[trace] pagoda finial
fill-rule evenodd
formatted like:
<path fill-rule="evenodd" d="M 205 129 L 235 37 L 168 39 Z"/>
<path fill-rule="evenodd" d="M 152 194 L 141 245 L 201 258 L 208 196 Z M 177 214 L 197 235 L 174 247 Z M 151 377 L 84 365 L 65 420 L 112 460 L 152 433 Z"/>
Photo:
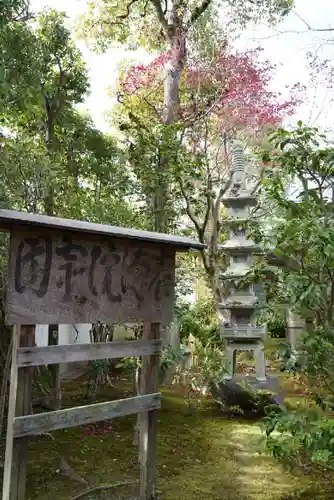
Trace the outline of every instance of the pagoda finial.
<path fill-rule="evenodd" d="M 240 191 L 244 187 L 245 183 L 245 176 L 246 160 L 244 152 L 244 147 L 241 141 L 235 140 L 232 145 L 232 161 L 231 165 L 232 177 L 232 191 Z"/>

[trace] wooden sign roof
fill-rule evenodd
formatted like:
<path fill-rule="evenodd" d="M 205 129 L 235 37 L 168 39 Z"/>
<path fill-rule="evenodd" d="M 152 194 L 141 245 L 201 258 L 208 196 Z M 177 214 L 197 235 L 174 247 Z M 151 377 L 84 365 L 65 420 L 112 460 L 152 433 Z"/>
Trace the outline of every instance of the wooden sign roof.
<path fill-rule="evenodd" d="M 3 209 L 0 209 L 0 229 L 7 231 L 11 231 L 19 227 L 27 229 L 28 225 L 37 230 L 40 228 L 49 228 L 80 233 L 87 233 L 140 241 L 154 243 L 176 247 L 180 250 L 197 249 L 205 248 L 205 245 L 191 238 L 160 233 L 139 230 L 130 228 L 118 227 L 105 224 L 90 223 L 90 222 L 53 217 Z"/>

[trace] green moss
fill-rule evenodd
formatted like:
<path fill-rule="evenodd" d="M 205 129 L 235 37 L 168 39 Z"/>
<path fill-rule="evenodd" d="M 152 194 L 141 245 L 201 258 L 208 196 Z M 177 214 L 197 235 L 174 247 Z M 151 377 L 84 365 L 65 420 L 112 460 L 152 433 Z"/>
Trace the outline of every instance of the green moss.
<path fill-rule="evenodd" d="M 218 412 L 208 405 L 203 405 L 198 409 L 189 410 L 183 397 L 172 391 L 164 391 L 162 408 L 159 412 L 158 423 L 158 460 L 157 483 L 160 496 L 165 500 L 281 500 L 298 497 L 288 497 L 306 488 L 309 480 L 299 478 L 284 472 L 280 465 L 263 453 L 263 440 L 259 425 L 242 422 L 224 420 Z M 53 441 L 50 437 L 42 437 L 30 443 L 27 500 L 67 500 L 85 488 L 62 476 L 57 471 L 57 463 L 61 456 L 83 477 L 92 485 L 139 479 L 137 456 L 137 448 L 132 442 L 135 416 L 114 420 L 112 432 L 102 437 L 83 437 L 83 429 L 77 428 L 55 432 Z M 82 393 L 77 384 L 68 388 L 65 405 L 82 405 Z M 107 491 L 101 494 L 84 498 L 97 499 L 131 499 L 134 492 L 113 494 Z M 106 389 L 99 394 L 98 400 L 114 397 L 114 390 Z"/>

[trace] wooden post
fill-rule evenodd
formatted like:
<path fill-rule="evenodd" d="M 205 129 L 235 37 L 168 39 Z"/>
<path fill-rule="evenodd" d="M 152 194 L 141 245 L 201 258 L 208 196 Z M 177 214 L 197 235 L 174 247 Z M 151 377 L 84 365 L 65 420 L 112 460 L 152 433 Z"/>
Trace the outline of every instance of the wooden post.
<path fill-rule="evenodd" d="M 12 463 L 14 434 L 13 430 L 15 413 L 18 376 L 17 357 L 17 351 L 20 341 L 20 326 L 16 325 L 13 328 L 12 353 L 12 358 L 10 382 L 10 389 L 8 410 L 7 425 L 6 447 L 4 472 L 3 481 L 3 489 L 2 500 L 10 500 L 10 489 L 11 479 Z"/>
<path fill-rule="evenodd" d="M 11 485 L 10 500 L 24 500 L 25 496 L 28 456 L 28 437 L 14 439 L 13 448 Z M 15 416 L 22 416 L 31 414 L 32 398 L 32 368 L 19 368 L 18 375 L 16 405 Z M 33 347 L 35 339 L 35 325 L 21 326 L 21 336 L 20 347 Z"/>
<path fill-rule="evenodd" d="M 140 414 L 139 441 L 140 484 L 140 500 L 155 500 L 156 472 L 156 439 L 157 411 L 156 409 Z M 140 386 L 140 390 L 141 394 L 155 393 L 158 389 L 159 363 L 159 355 L 151 355 L 142 358 L 142 362 Z M 143 340 L 158 340 L 160 335 L 160 323 L 145 324 L 143 335 Z"/>
<path fill-rule="evenodd" d="M 59 364 L 51 366 L 48 366 L 48 370 L 49 370 L 52 376 L 51 401 L 51 405 L 52 409 L 57 410 L 61 409 L 61 387 L 60 368 Z M 59 325 L 51 324 L 48 330 L 48 345 L 59 345 Z"/>

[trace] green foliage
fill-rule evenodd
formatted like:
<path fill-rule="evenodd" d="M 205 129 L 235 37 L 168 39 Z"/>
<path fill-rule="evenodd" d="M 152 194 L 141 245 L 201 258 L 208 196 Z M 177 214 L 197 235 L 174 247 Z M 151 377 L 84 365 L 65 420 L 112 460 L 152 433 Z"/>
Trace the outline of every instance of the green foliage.
<path fill-rule="evenodd" d="M 334 330 L 321 327 L 317 327 L 311 335 L 304 335 L 298 345 L 298 351 L 297 353 L 304 371 L 308 377 L 308 381 L 314 401 L 323 409 L 332 411 L 334 408 Z"/>
<path fill-rule="evenodd" d="M 19 22 L 4 24 L 0 31 L 1 53 L 1 69 L 0 92 L 0 107 L 1 119 L 6 110 L 6 106 L 25 107 L 25 98 L 34 91 L 29 82 L 33 81 L 34 62 L 31 57 L 32 51 L 33 34 L 26 24 Z"/>
<path fill-rule="evenodd" d="M 199 277 L 199 272 L 198 265 L 196 265 L 196 254 L 192 253 L 179 253 L 176 257 L 176 268 L 175 291 L 175 312 L 178 318 L 188 307 L 189 298 L 192 295 L 194 286 Z"/>
<path fill-rule="evenodd" d="M 227 0 L 227 2 L 233 9 L 234 19 L 238 21 L 243 26 L 251 22 L 258 22 L 264 19 L 268 20 L 268 23 L 273 25 L 282 20 L 283 17 L 287 16 L 295 4 L 294 0 L 251 0 L 247 1 L 241 0 Z M 225 1 L 220 3 L 224 5 Z"/>
<path fill-rule="evenodd" d="M 306 320 L 306 331 L 298 344 L 296 353 L 286 353 L 286 364 L 293 363 L 306 374 L 311 396 L 316 404 L 317 411 L 311 412 L 305 410 L 294 413 L 288 412 L 267 421 L 268 446 L 274 456 L 304 466 L 309 465 L 332 469 L 334 464 L 334 421 L 321 415 L 320 411 L 332 411 L 334 404 L 334 275 L 334 207 L 333 200 L 334 148 L 317 129 L 306 127 L 300 122 L 294 131 L 279 130 L 271 136 L 269 150 L 263 152 L 262 158 L 267 165 L 263 178 L 263 190 L 276 215 L 258 232 L 258 238 L 265 244 L 269 243 L 274 251 L 269 259 L 270 265 L 263 263 L 253 270 L 256 276 L 267 276 L 267 285 L 271 293 L 271 307 L 284 303 Z"/>
<path fill-rule="evenodd" d="M 12 21 L 17 21 L 23 18 L 28 15 L 29 9 L 29 4 L 30 4 L 29 0 L 0 0 L 0 30 L 8 23 Z"/>
<path fill-rule="evenodd" d="M 161 47 L 163 40 L 161 36 L 161 27 L 157 20 L 155 8 L 152 1 L 138 0 L 134 2 L 123 3 L 111 0 L 102 3 L 94 0 L 89 3 L 89 8 L 87 13 L 82 19 L 80 30 L 85 37 L 92 37 L 95 39 L 97 48 L 105 50 L 110 43 L 124 44 L 128 43 L 130 47 L 138 44 L 149 50 L 155 50 Z M 130 5 L 127 9 L 127 3 Z"/>
<path fill-rule="evenodd" d="M 43 117 L 48 114 L 55 118 L 63 108 L 69 105 L 81 102 L 89 87 L 87 73 L 84 62 L 71 36 L 71 32 L 64 25 L 65 15 L 54 10 L 46 10 L 38 17 L 37 24 L 14 23 L 7 26 L 0 34 L 2 45 L 2 63 L 5 69 L 5 78 L 3 90 L 3 102 L 5 106 L 10 106 L 10 113 L 6 113 L 6 107 L 0 110 L 8 121 L 12 122 L 13 112 L 17 113 L 16 117 L 25 120 L 40 120 L 47 121 Z"/>
<path fill-rule="evenodd" d="M 219 341 L 219 322 L 217 317 L 216 308 L 214 300 L 210 297 L 205 299 L 198 300 L 194 305 L 185 305 L 180 317 L 180 335 L 182 340 L 186 339 L 191 334 L 204 344 Z"/>
<path fill-rule="evenodd" d="M 132 185 L 124 165 L 122 152 L 118 147 L 113 137 L 106 135 L 95 129 L 91 121 L 77 112 L 70 111 L 55 128 L 55 140 L 57 144 L 57 151 L 50 157 L 46 150 L 43 137 L 35 135 L 34 141 L 24 129 L 19 128 L 14 136 L 3 137 L 3 146 L 0 158 L 0 170 L 2 174 L 0 197 L 3 206 L 35 212 L 43 212 L 45 195 L 48 187 L 52 186 L 54 197 L 54 212 L 59 216 L 127 226 L 142 226 L 139 216 L 132 208 L 129 202 L 124 199 L 131 189 Z"/>
<path fill-rule="evenodd" d="M 275 300 L 280 303 L 288 303 L 292 310 L 306 318 L 313 317 L 315 325 L 329 327 L 333 324 L 333 307 L 334 285 L 332 270 L 334 266 L 334 215 L 332 199 L 332 186 L 334 149 L 327 144 L 325 138 L 319 134 L 317 129 L 300 126 L 292 132 L 279 130 L 270 137 L 271 151 L 263 153 L 263 159 L 273 167 L 267 168 L 263 176 L 263 189 L 268 199 L 272 201 L 276 208 L 277 218 L 267 222 L 267 227 L 262 227 L 260 238 L 265 244 L 270 241 L 271 248 L 275 249 L 273 255 L 273 265 L 260 264 L 254 272 L 258 275 L 269 277 L 269 287 L 275 287 Z M 298 190 L 292 199 L 291 192 L 293 187 Z M 286 189 L 289 182 L 291 189 Z"/>
<path fill-rule="evenodd" d="M 267 435 L 267 444 L 274 457 L 285 461 L 289 463 L 305 467 L 311 465 L 327 469 L 334 469 L 334 419 L 321 417 L 314 411 L 309 410 L 308 412 L 299 413 L 294 412 L 271 415 L 265 420 L 265 428 Z"/>
<path fill-rule="evenodd" d="M 284 319 L 280 317 L 276 317 L 267 323 L 267 327 L 268 333 L 271 338 L 285 338 L 286 334 L 285 323 Z"/>
<path fill-rule="evenodd" d="M 224 372 L 224 367 L 222 351 L 217 347 L 208 342 L 204 344 L 197 339 L 196 339 L 194 352 L 193 355 L 194 365 L 191 369 L 188 375 L 188 384 L 192 391 L 199 392 L 203 390 L 207 390 L 212 382 L 221 379 Z"/>
<path fill-rule="evenodd" d="M 174 25 L 168 25 L 167 18 L 167 4 L 162 0 L 138 0 L 121 3 L 113 0 L 101 2 L 97 0 L 91 0 L 89 4 L 89 10 L 82 20 L 80 30 L 83 36 L 94 39 L 98 48 L 104 50 L 112 43 L 126 44 L 130 47 L 139 45 L 150 51 L 163 50 L 166 46 L 166 41 L 176 33 L 178 28 L 184 31 L 192 41 L 192 45 L 204 49 L 204 45 L 201 39 L 201 30 L 206 26 L 209 40 L 220 31 L 218 25 L 218 13 L 220 9 L 227 8 L 233 22 L 243 26 L 251 22 L 257 22 L 265 19 L 274 24 L 288 14 L 293 6 L 293 2 L 289 0 L 195 0 L 179 3 L 174 12 Z"/>
<path fill-rule="evenodd" d="M 186 345 L 181 344 L 178 348 L 169 345 L 163 349 L 160 359 L 160 370 L 159 374 L 160 380 L 162 383 L 166 374 L 166 373 L 170 367 L 180 364 L 187 349 Z"/>
<path fill-rule="evenodd" d="M 224 32 L 220 23 L 220 19 L 219 2 L 213 1 L 205 11 L 199 18 L 194 25 L 191 26 L 188 33 L 188 49 L 192 59 L 196 60 L 198 63 L 202 63 L 206 60 L 212 61 L 213 57 L 226 41 L 226 35 Z"/>
<path fill-rule="evenodd" d="M 54 10 L 43 11 L 33 24 L 15 23 L 2 32 L 7 79 L 6 99 L 2 101 L 3 120 L 9 130 L 3 134 L 0 161 L 1 178 L 0 189 L 0 199 L 3 206 L 35 212 L 44 212 L 55 215 L 117 225 L 128 225 L 143 226 L 141 221 L 126 198 L 134 189 L 125 166 L 125 157 L 114 137 L 103 133 L 96 129 L 90 118 L 74 109 L 74 105 L 82 102 L 89 88 L 87 73 L 84 62 L 71 37 L 71 32 L 64 26 L 65 16 Z"/>
<path fill-rule="evenodd" d="M 4 131 L 2 153 L 0 160 L 3 171 L 4 191 L 8 190 L 7 203 L 13 208 L 22 208 L 35 212 L 45 211 L 50 215 L 55 215 L 57 207 L 55 205 L 56 195 L 61 194 L 61 186 L 65 186 L 66 171 L 64 163 L 65 151 L 62 151 L 59 142 L 59 132 L 64 132 L 64 126 L 61 122 L 65 113 L 74 105 L 82 101 L 88 89 L 88 79 L 83 60 L 71 38 L 71 32 L 64 27 L 65 16 L 52 10 L 43 12 L 34 25 L 15 23 L 2 33 L 4 50 L 4 62 L 7 73 L 5 98 L 2 102 L 1 112 L 3 121 L 8 130 Z M 64 198 L 58 202 L 64 206 Z"/>

